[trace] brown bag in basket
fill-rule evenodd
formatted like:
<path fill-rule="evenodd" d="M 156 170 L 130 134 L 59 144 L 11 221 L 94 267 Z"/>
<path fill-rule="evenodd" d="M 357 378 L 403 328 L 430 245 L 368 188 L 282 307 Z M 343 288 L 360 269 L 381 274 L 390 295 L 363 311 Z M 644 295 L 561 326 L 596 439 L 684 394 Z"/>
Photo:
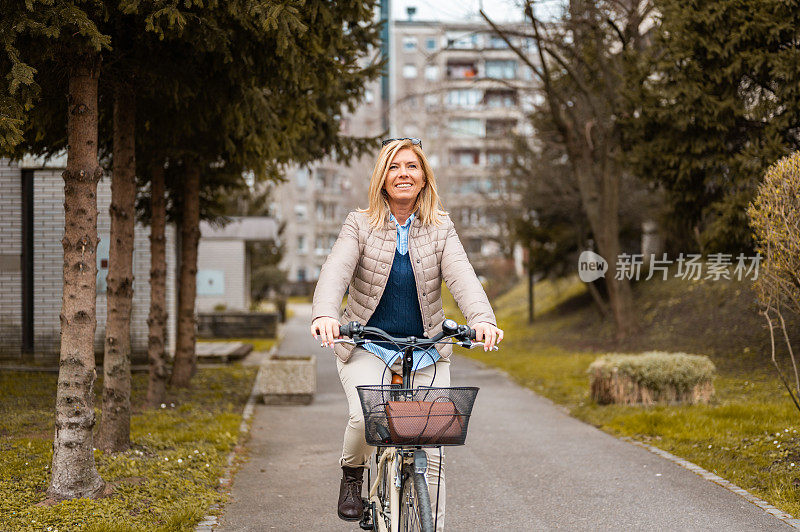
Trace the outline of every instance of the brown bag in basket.
<path fill-rule="evenodd" d="M 464 416 L 458 412 L 452 401 L 389 401 L 386 405 L 386 412 L 392 442 L 399 444 L 456 444 L 461 442 L 463 435 Z"/>

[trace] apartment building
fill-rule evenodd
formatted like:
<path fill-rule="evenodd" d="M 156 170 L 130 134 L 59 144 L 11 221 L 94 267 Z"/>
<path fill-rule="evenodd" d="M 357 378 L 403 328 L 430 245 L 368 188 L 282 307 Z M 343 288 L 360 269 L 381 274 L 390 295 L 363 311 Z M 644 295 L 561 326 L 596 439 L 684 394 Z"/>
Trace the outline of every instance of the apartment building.
<path fill-rule="evenodd" d="M 531 134 L 524 117 L 525 110 L 530 108 L 533 74 L 503 39 L 483 23 L 446 23 L 407 20 L 394 22 L 393 57 L 393 87 L 395 96 L 389 118 L 396 136 L 420 137 L 434 169 L 445 209 L 449 211 L 472 263 L 479 272 L 485 269 L 492 258 L 497 257 L 507 239 L 502 213 L 513 207 L 514 200 L 506 191 L 505 180 L 501 178 L 501 168 L 511 155 L 510 134 Z M 515 36 L 511 43 L 527 51 L 531 43 Z"/>
<path fill-rule="evenodd" d="M 364 104 L 352 114 L 342 118 L 343 133 L 359 136 L 376 136 L 383 133 L 384 116 L 388 118 L 391 137 L 419 137 L 434 169 L 445 209 L 449 211 L 472 262 L 480 274 L 498 254 L 506 235 L 500 214 L 512 201 L 505 192 L 499 169 L 510 155 L 510 132 L 525 132 L 524 112 L 530 100 L 532 74 L 488 25 L 480 23 L 451 23 L 409 20 L 391 22 L 388 79 L 374 81 L 367 89 Z M 368 184 L 375 158 L 373 154 L 346 166 L 326 161 L 290 172 L 287 182 L 275 189 L 274 215 L 285 225 L 282 239 L 286 249 L 281 266 L 287 271 L 290 283 L 301 284 L 315 281 L 348 212 L 354 208 L 366 206 Z M 381 81 L 389 84 L 389 100 L 381 99 Z M 515 44 L 527 49 L 529 43 L 515 38 Z"/>
<path fill-rule="evenodd" d="M 287 272 L 288 280 L 298 292 L 309 289 L 319 275 L 320 270 L 338 235 L 347 214 L 355 208 L 367 206 L 367 193 L 374 162 L 374 154 L 369 154 L 346 165 L 330 160 L 324 160 L 305 167 L 293 168 L 287 175 L 287 181 L 274 189 L 271 213 L 284 226 L 281 238 L 284 248 L 284 254 L 280 266 Z M 383 113 L 386 106 L 381 100 L 381 80 L 377 79 L 367 85 L 362 105 L 355 112 L 342 117 L 340 128 L 343 134 L 359 137 L 378 137 L 383 131 Z"/>

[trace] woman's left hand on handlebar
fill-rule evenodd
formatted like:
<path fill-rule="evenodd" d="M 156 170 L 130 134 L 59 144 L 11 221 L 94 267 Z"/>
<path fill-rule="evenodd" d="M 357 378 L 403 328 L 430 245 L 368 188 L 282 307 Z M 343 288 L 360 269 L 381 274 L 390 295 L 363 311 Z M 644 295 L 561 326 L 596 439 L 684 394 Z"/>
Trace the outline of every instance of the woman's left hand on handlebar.
<path fill-rule="evenodd" d="M 474 325 L 473 329 L 476 331 L 476 340 L 484 342 L 484 350 L 487 351 L 491 350 L 494 346 L 502 341 L 504 335 L 503 330 L 487 322 L 482 322 Z"/>

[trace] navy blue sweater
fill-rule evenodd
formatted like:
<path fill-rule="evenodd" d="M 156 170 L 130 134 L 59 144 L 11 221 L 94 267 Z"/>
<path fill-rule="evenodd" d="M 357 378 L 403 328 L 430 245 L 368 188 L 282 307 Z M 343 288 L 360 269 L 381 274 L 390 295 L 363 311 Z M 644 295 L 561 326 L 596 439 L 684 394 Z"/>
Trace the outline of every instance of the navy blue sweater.
<path fill-rule="evenodd" d="M 380 328 L 393 336 L 405 337 L 413 335 L 421 338 L 425 333 L 420 310 L 415 280 L 409 253 L 402 255 L 396 251 L 389 277 L 381 299 L 375 311 L 366 325 Z M 388 348 L 395 347 L 385 342 L 378 344 Z"/>

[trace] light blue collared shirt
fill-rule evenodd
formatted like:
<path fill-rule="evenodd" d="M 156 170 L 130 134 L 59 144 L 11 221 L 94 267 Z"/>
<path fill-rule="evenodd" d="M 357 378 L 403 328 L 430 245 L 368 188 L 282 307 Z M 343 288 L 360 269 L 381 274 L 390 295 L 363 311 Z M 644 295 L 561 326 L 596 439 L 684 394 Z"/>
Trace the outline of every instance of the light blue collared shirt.
<path fill-rule="evenodd" d="M 403 225 L 399 224 L 393 214 L 390 214 L 390 220 L 396 224 L 397 230 L 397 250 L 401 255 L 405 255 L 408 251 L 408 236 L 411 225 L 416 216 L 416 213 L 412 213 Z"/>
<path fill-rule="evenodd" d="M 409 231 L 412 223 L 417 214 L 413 212 L 402 226 L 398 223 L 393 214 L 390 215 L 390 221 L 394 222 L 397 228 L 397 241 L 396 250 L 402 255 L 408 254 L 408 243 Z M 412 367 L 414 370 L 421 369 L 435 363 L 440 357 L 440 355 L 434 346 L 426 350 L 420 349 L 416 349 L 413 354 L 413 363 Z M 364 348 L 384 360 L 387 365 L 391 366 L 397 358 L 401 356 L 401 351 L 394 349 L 389 349 L 373 343 L 368 343 L 363 345 Z"/>

